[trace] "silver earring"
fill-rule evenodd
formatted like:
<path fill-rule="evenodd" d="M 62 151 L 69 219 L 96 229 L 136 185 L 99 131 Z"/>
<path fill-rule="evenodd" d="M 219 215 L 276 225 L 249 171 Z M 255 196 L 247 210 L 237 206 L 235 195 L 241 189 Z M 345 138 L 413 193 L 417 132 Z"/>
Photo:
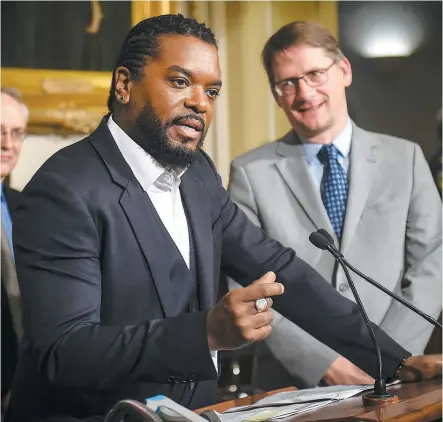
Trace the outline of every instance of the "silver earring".
<path fill-rule="evenodd" d="M 123 96 L 119 98 L 120 103 L 121 102 L 124 102 L 125 101 L 125 97 Z"/>

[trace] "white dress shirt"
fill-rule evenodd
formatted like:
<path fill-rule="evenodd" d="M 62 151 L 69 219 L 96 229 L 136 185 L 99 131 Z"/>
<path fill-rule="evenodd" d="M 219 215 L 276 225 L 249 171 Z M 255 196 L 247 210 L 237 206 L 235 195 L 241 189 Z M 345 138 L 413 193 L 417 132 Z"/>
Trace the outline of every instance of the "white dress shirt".
<path fill-rule="evenodd" d="M 180 184 L 180 179 L 185 171 L 178 174 L 172 171 L 168 171 L 161 165 L 126 134 L 115 122 L 110 115 L 107 124 L 109 129 L 120 151 L 143 189 L 148 195 L 166 229 L 178 248 L 188 268 L 190 268 L 190 255 L 189 232 L 188 224 L 183 205 L 179 188 Z M 218 369 L 216 352 L 210 352 L 216 369 Z"/>
<path fill-rule="evenodd" d="M 190 256 L 189 233 L 188 225 L 179 189 L 180 181 L 180 177 L 184 172 L 179 175 L 175 174 L 175 180 L 172 180 L 172 188 L 170 191 L 162 186 L 160 177 L 167 177 L 166 169 L 158 163 L 144 150 L 125 133 L 114 121 L 110 115 L 107 125 L 120 151 L 143 189 L 148 195 L 166 229 L 178 248 L 188 268 L 190 267 Z"/>

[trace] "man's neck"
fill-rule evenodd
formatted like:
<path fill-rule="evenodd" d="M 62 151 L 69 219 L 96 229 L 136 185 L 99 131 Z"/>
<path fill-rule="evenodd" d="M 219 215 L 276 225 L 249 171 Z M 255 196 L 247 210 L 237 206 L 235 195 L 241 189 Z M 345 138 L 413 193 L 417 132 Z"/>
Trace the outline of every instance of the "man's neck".
<path fill-rule="evenodd" d="M 133 137 L 133 133 L 132 126 L 129 121 L 130 120 L 125 119 L 120 113 L 112 113 L 112 118 L 114 122 L 118 125 L 120 129 L 126 133 L 131 139 L 135 139 Z"/>
<path fill-rule="evenodd" d="M 302 134 L 296 133 L 307 142 L 309 142 L 323 145 L 327 145 L 334 141 L 345 129 L 347 124 L 349 120 L 349 116 L 345 116 L 347 117 L 339 124 L 335 125 L 328 129 L 320 133 L 315 134 L 306 136 Z"/>

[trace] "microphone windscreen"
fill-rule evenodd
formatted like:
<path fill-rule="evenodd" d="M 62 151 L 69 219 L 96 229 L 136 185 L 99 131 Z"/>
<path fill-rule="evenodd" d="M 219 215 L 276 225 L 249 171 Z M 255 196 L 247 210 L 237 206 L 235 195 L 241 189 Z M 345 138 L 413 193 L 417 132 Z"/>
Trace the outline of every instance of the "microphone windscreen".
<path fill-rule="evenodd" d="M 333 244 L 334 242 L 334 241 L 331 235 L 324 229 L 320 229 L 316 231 L 329 241 L 329 242 Z"/>
<path fill-rule="evenodd" d="M 323 235 L 317 232 L 313 232 L 309 237 L 310 242 L 319 249 L 326 250 L 328 246 L 330 243 Z"/>

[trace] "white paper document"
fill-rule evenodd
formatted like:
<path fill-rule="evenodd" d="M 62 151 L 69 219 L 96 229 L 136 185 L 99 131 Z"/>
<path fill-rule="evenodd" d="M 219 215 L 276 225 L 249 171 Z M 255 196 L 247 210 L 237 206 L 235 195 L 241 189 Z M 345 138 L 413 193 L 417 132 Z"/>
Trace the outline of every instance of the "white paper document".
<path fill-rule="evenodd" d="M 223 413 L 216 413 L 221 422 L 257 422 L 282 419 L 317 409 L 327 405 L 356 395 L 364 391 L 373 389 L 373 385 L 342 385 L 338 386 L 333 386 L 284 392 L 273 395 L 258 401 L 252 405 L 238 407 L 230 409 Z"/>

